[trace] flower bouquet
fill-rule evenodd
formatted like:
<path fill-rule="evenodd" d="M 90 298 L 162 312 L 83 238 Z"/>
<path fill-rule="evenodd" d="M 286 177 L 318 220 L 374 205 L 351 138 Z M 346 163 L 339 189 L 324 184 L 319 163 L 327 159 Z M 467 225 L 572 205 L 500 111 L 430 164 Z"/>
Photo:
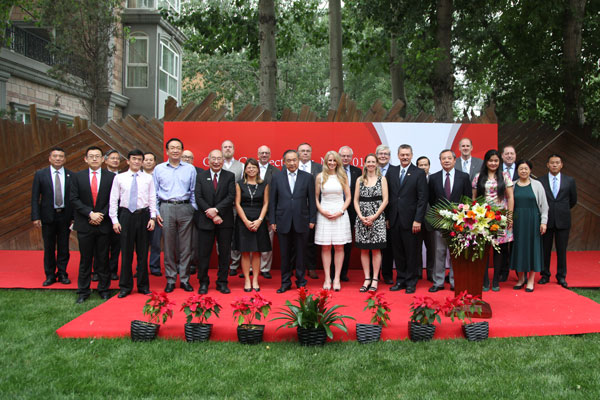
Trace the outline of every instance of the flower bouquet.
<path fill-rule="evenodd" d="M 212 329 L 212 324 L 207 323 L 208 319 L 214 314 L 218 319 L 219 313 L 222 308 L 215 298 L 208 296 L 194 294 L 191 296 L 182 304 L 181 309 L 186 315 L 186 320 L 187 322 L 184 327 L 186 340 L 189 342 L 200 341 L 200 342 L 209 340 Z M 194 318 L 198 320 L 197 324 L 192 322 Z"/>
<path fill-rule="evenodd" d="M 366 300 L 366 305 L 363 311 L 371 310 L 372 315 L 371 324 L 363 324 L 357 323 L 356 328 L 357 341 L 363 344 L 379 341 L 381 335 L 382 327 L 387 327 L 387 323 L 390 319 L 389 314 L 391 310 L 389 303 L 384 298 L 384 293 L 371 292 L 369 296 Z"/>
<path fill-rule="evenodd" d="M 231 305 L 233 309 L 233 316 L 238 324 L 237 333 L 239 342 L 245 344 L 257 344 L 263 341 L 264 325 L 253 324 L 253 320 L 265 319 L 270 311 L 272 302 L 262 297 L 259 293 L 255 293 L 253 297 L 244 297 L 236 299 Z"/>
<path fill-rule="evenodd" d="M 336 305 L 329 307 L 328 302 L 331 297 L 331 291 L 322 289 L 317 295 L 309 294 L 307 288 L 301 287 L 298 291 L 297 305 L 293 304 L 287 300 L 283 309 L 279 312 L 282 316 L 272 319 L 287 321 L 277 329 L 285 327 L 292 328 L 296 327 L 298 331 L 298 337 L 301 345 L 324 345 L 326 337 L 333 338 L 331 327 L 334 326 L 347 333 L 347 328 L 344 321 L 346 319 L 354 319 L 352 316 L 342 315 L 336 311 L 344 305 Z"/>
<path fill-rule="evenodd" d="M 145 303 L 143 310 L 143 314 L 148 316 L 148 321 L 135 320 L 131 322 L 131 327 L 130 329 L 132 341 L 149 341 L 155 339 L 156 336 L 161 323 L 165 323 L 168 319 L 173 317 L 174 313 L 173 308 L 176 304 L 168 298 L 167 294 L 163 292 L 159 293 L 153 291 L 150 298 Z"/>

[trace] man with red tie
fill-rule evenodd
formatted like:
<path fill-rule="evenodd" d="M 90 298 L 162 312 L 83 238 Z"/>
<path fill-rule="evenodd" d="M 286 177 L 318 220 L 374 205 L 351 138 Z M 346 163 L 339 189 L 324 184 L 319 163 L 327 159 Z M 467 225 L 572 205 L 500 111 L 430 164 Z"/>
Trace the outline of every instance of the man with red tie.
<path fill-rule="evenodd" d="M 78 287 L 77 291 L 78 297 L 76 303 L 81 304 L 90 297 L 91 270 L 94 259 L 99 278 L 98 291 L 101 298 L 107 300 L 110 296 L 110 273 L 108 267 L 108 244 L 112 225 L 108 216 L 110 192 L 115 174 L 107 170 L 101 168 L 103 152 L 98 146 L 91 146 L 86 151 L 84 161 L 88 164 L 89 168 L 75 174 L 71 184 L 71 198 L 74 211 L 74 229 L 77 233 L 81 258 L 79 268 Z"/>

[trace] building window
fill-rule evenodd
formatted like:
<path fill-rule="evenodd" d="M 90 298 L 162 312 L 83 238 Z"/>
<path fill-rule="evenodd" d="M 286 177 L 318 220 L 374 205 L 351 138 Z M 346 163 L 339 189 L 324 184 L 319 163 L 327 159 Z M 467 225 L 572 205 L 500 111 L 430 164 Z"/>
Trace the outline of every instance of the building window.
<path fill-rule="evenodd" d="M 128 8 L 141 9 L 155 9 L 155 0 L 128 0 L 127 5 Z"/>
<path fill-rule="evenodd" d="M 180 11 L 180 0 L 158 0 L 158 8 L 162 8 L 179 13 Z"/>
<path fill-rule="evenodd" d="M 131 35 L 132 40 L 128 41 L 127 60 L 127 77 L 126 88 L 148 88 L 148 38 L 145 34 L 139 33 L 134 33 Z"/>
<path fill-rule="evenodd" d="M 179 62 L 179 55 L 166 43 L 161 43 L 161 59 L 159 75 L 159 89 L 176 98 L 178 95 L 178 84 Z"/>

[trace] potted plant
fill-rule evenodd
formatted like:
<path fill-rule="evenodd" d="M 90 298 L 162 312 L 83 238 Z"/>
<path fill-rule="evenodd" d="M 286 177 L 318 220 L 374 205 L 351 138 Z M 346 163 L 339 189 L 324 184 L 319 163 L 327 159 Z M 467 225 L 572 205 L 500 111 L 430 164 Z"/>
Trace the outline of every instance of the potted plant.
<path fill-rule="evenodd" d="M 159 293 L 152 291 L 151 296 L 145 303 L 143 310 L 143 314 L 148 316 L 148 321 L 132 320 L 130 329 L 132 341 L 150 341 L 156 338 L 161 323 L 164 324 L 168 319 L 173 317 L 173 308 L 176 304 L 170 300 L 165 292 Z"/>
<path fill-rule="evenodd" d="M 181 309 L 186 315 L 186 322 L 184 329 L 186 341 L 191 342 L 201 342 L 209 340 L 212 329 L 212 324 L 206 323 L 213 314 L 218 318 L 220 310 L 222 308 L 215 298 L 208 296 L 194 294 L 191 296 L 182 304 Z M 197 319 L 197 323 L 192 322 L 194 318 Z"/>
<path fill-rule="evenodd" d="M 477 296 L 473 296 L 464 291 L 453 298 L 447 298 L 444 306 L 442 307 L 449 311 L 446 312 L 453 322 L 455 318 L 462 322 L 462 329 L 465 336 L 469 341 L 479 341 L 487 339 L 489 335 L 489 325 L 487 321 L 477 322 L 473 323 L 471 317 L 476 313 L 481 315 L 481 301 Z M 467 318 L 470 323 L 465 323 Z"/>
<path fill-rule="evenodd" d="M 409 338 L 413 341 L 427 341 L 433 338 L 435 331 L 435 322 L 441 322 L 440 314 L 442 310 L 440 303 L 428 296 L 414 296 L 413 301 L 410 306 L 411 314 L 409 324 Z"/>
<path fill-rule="evenodd" d="M 341 305 L 336 305 L 329 307 L 328 302 L 331 296 L 331 291 L 323 289 L 319 291 L 318 295 L 309 294 L 307 288 L 301 287 L 298 291 L 297 305 L 292 304 L 289 300 L 286 300 L 285 307 L 279 313 L 283 315 L 272 320 L 282 320 L 287 321 L 276 329 L 284 327 L 292 328 L 296 327 L 297 329 L 299 343 L 302 345 L 324 345 L 327 337 L 334 338 L 330 327 L 334 326 L 347 333 L 347 329 L 344 320 L 349 319 L 355 320 L 352 316 L 342 315 L 335 310 L 345 306 Z"/>
<path fill-rule="evenodd" d="M 371 310 L 372 315 L 371 320 L 371 324 L 366 324 L 356 323 L 356 329 L 357 341 L 363 344 L 375 342 L 379 341 L 381 335 L 382 327 L 387 327 L 387 323 L 390 319 L 389 314 L 391 310 L 388 303 L 384 298 L 384 293 L 371 292 L 366 300 L 366 305 L 363 311 Z"/>
<path fill-rule="evenodd" d="M 245 297 L 239 298 L 231 303 L 233 310 L 233 316 L 237 321 L 238 325 L 237 330 L 237 334 L 239 342 L 245 344 L 257 344 L 263 341 L 264 325 L 253 324 L 254 320 L 266 319 L 271 307 L 272 303 L 263 297 L 258 293 L 255 293 L 253 297 Z"/>

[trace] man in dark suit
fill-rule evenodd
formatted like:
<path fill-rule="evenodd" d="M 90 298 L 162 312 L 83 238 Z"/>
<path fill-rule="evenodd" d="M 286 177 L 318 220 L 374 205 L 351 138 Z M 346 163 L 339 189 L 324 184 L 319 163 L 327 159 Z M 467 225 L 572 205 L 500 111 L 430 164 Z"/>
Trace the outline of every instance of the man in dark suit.
<path fill-rule="evenodd" d="M 542 237 L 543 241 L 544 261 L 544 267 L 541 273 L 542 277 L 538 283 L 545 284 L 549 282 L 550 276 L 550 264 L 552 248 L 554 243 L 556 248 L 557 262 L 557 270 L 556 277 L 559 284 L 565 288 L 569 287 L 566 281 L 567 266 L 566 263 L 566 254 L 571 224 L 571 210 L 577 203 L 577 196 L 575 180 L 571 177 L 561 173 L 563 165 L 562 157 L 557 154 L 551 154 L 548 158 L 547 166 L 549 173 L 540 177 L 540 180 L 545 190 L 549 207 L 547 229 L 546 233 Z"/>
<path fill-rule="evenodd" d="M 223 169 L 223 153 L 219 150 L 212 150 L 208 155 L 210 169 L 202 172 L 198 175 L 195 187 L 195 197 L 199 212 L 196 217 L 196 224 L 198 228 L 198 240 L 199 254 L 198 277 L 200 285 L 198 293 L 203 294 L 207 293 L 209 284 L 208 271 L 211 253 L 216 238 L 218 250 L 219 265 L 216 286 L 218 291 L 224 294 L 230 293 L 227 283 L 234 223 L 233 204 L 235 197 L 235 174 Z"/>
<path fill-rule="evenodd" d="M 483 163 L 482 159 L 474 157 L 473 158 L 471 154 L 473 149 L 472 142 L 469 138 L 463 138 L 459 143 L 459 148 L 461 153 L 461 157 L 457 162 L 455 166 L 456 170 L 464 172 L 468 174 L 471 181 L 479 171 L 480 172 Z"/>
<path fill-rule="evenodd" d="M 198 230 L 196 224 L 192 224 L 191 244 L 192 248 L 192 253 L 190 263 L 190 269 L 189 274 L 192 275 L 196 273 L 198 268 L 199 260 L 199 249 L 196 245 L 198 241 Z M 201 168 L 194 165 L 194 155 L 192 151 L 188 150 L 184 150 L 182 153 L 181 160 L 186 163 L 193 165 L 196 170 L 197 177 L 201 172 L 205 170 Z M 194 220 L 199 217 L 197 215 L 200 211 L 196 210 L 194 212 Z"/>
<path fill-rule="evenodd" d="M 298 154 L 295 150 L 288 150 L 282 155 L 286 168 L 284 172 L 273 176 L 271 183 L 269 209 L 269 220 L 273 229 L 278 235 L 280 247 L 282 284 L 276 293 L 284 293 L 291 288 L 291 269 L 292 245 L 295 244 L 296 266 L 296 283 L 298 288 L 306 286 L 304 256 L 310 231 L 314 229 L 316 218 L 315 183 L 314 177 L 310 173 L 298 170 L 299 159 Z"/>
<path fill-rule="evenodd" d="M 257 159 L 259 163 L 259 170 L 261 179 L 266 183 L 270 185 L 274 174 L 281 172 L 280 170 L 270 163 L 271 151 L 269 147 L 265 145 L 261 145 L 258 149 Z M 270 272 L 272 265 L 272 251 L 261 253 L 260 270 L 260 274 L 267 279 L 273 278 Z M 274 231 L 271 228 L 271 224 L 267 223 L 271 247 L 273 244 Z"/>
<path fill-rule="evenodd" d="M 417 262 L 421 266 L 420 271 L 424 268 L 426 269 L 427 280 L 433 282 L 433 270 L 435 262 L 435 240 L 433 227 L 425 220 L 418 238 L 417 254 L 416 258 Z M 429 184 L 430 174 L 429 176 L 430 165 L 430 161 L 426 156 L 422 156 L 417 159 L 416 165 L 425 172 L 427 181 Z M 425 245 L 426 253 L 425 262 L 423 262 L 423 244 Z M 429 203 L 427 206 L 427 211 L 429 208 Z"/>
<path fill-rule="evenodd" d="M 121 247 L 121 236 L 112 230 L 111 231 L 109 237 L 109 258 L 108 262 L 110 275 L 111 280 L 119 280 L 119 262 Z M 117 150 L 111 149 L 104 155 L 104 163 L 108 171 L 114 173 L 115 175 L 119 174 L 119 168 L 121 160 L 121 157 Z M 98 278 L 95 267 L 93 267 L 92 281 L 97 281 Z"/>
<path fill-rule="evenodd" d="M 469 175 L 466 173 L 455 169 L 456 157 L 453 151 L 449 149 L 446 149 L 441 152 L 439 157 L 442 170 L 431 175 L 429 181 L 429 202 L 432 207 L 440 201 L 460 202 L 463 197 L 471 198 L 472 194 L 472 190 Z M 444 289 L 445 273 L 445 266 L 448 248 L 447 244 L 440 231 L 434 231 L 436 254 L 433 275 L 433 285 L 428 292 L 436 292 Z M 452 291 L 454 287 L 454 279 L 451 265 L 449 278 Z"/>
<path fill-rule="evenodd" d="M 155 223 L 154 230 L 149 231 L 149 244 L 150 248 L 149 263 L 150 274 L 157 276 L 162 276 L 160 260 L 162 232 L 162 228 L 159 224 Z M 150 152 L 145 152 L 144 155 L 143 168 L 143 172 L 152 176 L 154 169 L 156 166 L 156 157 L 154 153 Z"/>
<path fill-rule="evenodd" d="M 339 153 L 342 160 L 343 167 L 347 175 L 352 197 L 351 202 L 348 208 L 348 213 L 351 225 L 351 230 L 353 236 L 354 234 L 354 228 L 357 214 L 354 205 L 354 195 L 356 188 L 356 181 L 362 174 L 361 169 L 351 164 L 353 159 L 353 150 L 348 146 L 344 146 L 339 149 Z M 350 258 L 351 258 L 352 242 L 344 245 L 344 259 L 340 277 L 340 281 L 348 281 L 348 273 Z M 334 267 L 332 262 L 331 271 L 331 276 L 334 276 Z M 332 245 L 332 255 L 334 250 Z"/>
<path fill-rule="evenodd" d="M 108 252 L 109 236 L 112 229 L 112 224 L 108 216 L 110 192 L 115 174 L 109 171 L 100 168 L 102 163 L 102 150 L 96 146 L 91 146 L 86 150 L 85 161 L 90 167 L 75 174 L 71 183 L 71 198 L 74 211 L 74 228 L 77 232 L 81 259 L 79 268 L 78 287 L 77 291 L 78 297 L 76 303 L 82 303 L 90 296 L 90 290 L 92 263 L 96 265 L 96 272 L 99 276 L 98 291 L 101 298 L 107 300 L 110 296 L 110 273 L 108 263 Z"/>
<path fill-rule="evenodd" d="M 382 250 L 382 257 L 381 274 L 383 279 L 386 284 L 392 285 L 394 284 L 393 275 L 393 268 L 394 260 L 392 236 L 389 227 L 386 230 L 386 239 L 387 247 Z M 391 166 L 390 161 L 391 151 L 388 145 L 382 144 L 376 147 L 375 152 L 380 170 L 381 170 L 382 176 L 386 176 L 387 172 Z"/>
<path fill-rule="evenodd" d="M 412 147 L 407 144 L 401 144 L 398 150 L 399 166 L 390 167 L 386 176 L 388 182 L 389 198 L 389 203 L 386 213 L 386 217 L 389 221 L 393 244 L 394 259 L 396 264 L 397 274 L 396 284 L 389 289 L 393 291 L 397 291 L 405 288 L 408 295 L 415 292 L 419 273 L 416 258 L 418 242 L 417 238 L 423 222 L 428 199 L 428 189 L 426 177 L 424 171 L 416 167 L 411 161 L 413 156 Z"/>
<path fill-rule="evenodd" d="M 57 280 L 63 284 L 71 284 L 66 269 L 70 258 L 69 247 L 70 225 L 73 218 L 73 211 L 70 198 L 71 177 L 72 172 L 63 167 L 66 160 L 65 151 L 59 147 L 53 147 L 50 152 L 49 158 L 50 166 L 36 171 L 32 187 L 31 218 L 35 227 L 42 229 L 42 235 L 44 246 L 44 270 L 46 279 L 43 283 L 43 287 L 54 284 Z"/>

